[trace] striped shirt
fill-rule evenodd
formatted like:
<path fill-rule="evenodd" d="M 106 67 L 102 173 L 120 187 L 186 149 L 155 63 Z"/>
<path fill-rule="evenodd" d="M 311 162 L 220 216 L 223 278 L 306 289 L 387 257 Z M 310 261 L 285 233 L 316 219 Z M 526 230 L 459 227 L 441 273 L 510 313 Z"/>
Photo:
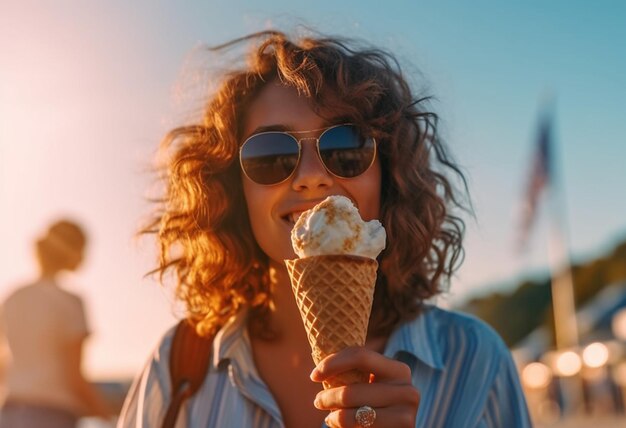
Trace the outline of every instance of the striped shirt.
<path fill-rule="evenodd" d="M 473 317 L 428 306 L 419 317 L 396 328 L 387 342 L 384 355 L 407 363 L 412 371 L 413 384 L 420 392 L 421 398 L 415 427 L 504 427 L 511 428 L 532 426 L 516 369 L 508 349 L 498 335 L 483 322 Z M 280 410 L 267 386 L 261 379 L 254 365 L 250 341 L 245 324 L 245 314 L 240 314 L 224 326 L 214 340 L 213 355 L 209 372 L 200 390 L 182 407 L 176 428 L 240 427 L 269 428 L 284 427 Z M 159 428 L 170 399 L 169 355 L 174 329 L 166 334 L 142 373 L 131 388 L 118 423 L 118 428 Z"/>

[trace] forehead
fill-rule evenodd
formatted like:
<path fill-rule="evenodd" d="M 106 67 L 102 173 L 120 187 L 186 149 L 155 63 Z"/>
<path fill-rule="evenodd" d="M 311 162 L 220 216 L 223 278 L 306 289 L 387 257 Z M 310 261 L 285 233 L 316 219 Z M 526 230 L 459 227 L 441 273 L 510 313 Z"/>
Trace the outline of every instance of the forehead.
<path fill-rule="evenodd" d="M 250 104 L 247 111 L 244 122 L 244 139 L 252 134 L 259 128 L 275 126 L 294 131 L 314 129 L 322 127 L 328 124 L 328 120 L 319 115 L 313 108 L 311 100 L 303 95 L 299 94 L 296 89 L 275 81 L 267 84 Z"/>

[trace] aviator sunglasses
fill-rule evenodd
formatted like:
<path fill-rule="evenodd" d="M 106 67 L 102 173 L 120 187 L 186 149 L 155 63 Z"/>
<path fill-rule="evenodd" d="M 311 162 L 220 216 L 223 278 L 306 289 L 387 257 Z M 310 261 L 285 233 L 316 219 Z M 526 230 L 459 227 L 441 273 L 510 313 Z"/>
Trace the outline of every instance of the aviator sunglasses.
<path fill-rule="evenodd" d="M 351 124 L 340 124 L 324 129 L 319 137 L 308 137 L 298 138 L 293 134 L 301 134 L 314 132 L 319 130 L 287 132 L 279 131 L 271 131 L 258 133 L 247 138 L 240 148 L 240 164 L 245 175 L 254 182 L 263 185 L 270 185 L 282 183 L 291 176 L 298 166 L 302 151 L 301 142 L 305 140 L 315 140 L 319 158 L 327 171 L 333 175 L 342 178 L 354 178 L 366 172 L 374 162 L 376 155 L 376 142 L 374 138 L 362 134 L 357 127 Z"/>

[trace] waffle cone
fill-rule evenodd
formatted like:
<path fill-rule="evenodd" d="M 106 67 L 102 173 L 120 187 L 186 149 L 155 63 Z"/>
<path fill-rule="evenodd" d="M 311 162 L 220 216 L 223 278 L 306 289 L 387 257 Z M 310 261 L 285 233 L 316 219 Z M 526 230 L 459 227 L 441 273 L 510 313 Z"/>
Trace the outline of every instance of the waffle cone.
<path fill-rule="evenodd" d="M 292 287 L 300 312 L 312 351 L 312 357 L 316 365 L 328 355 L 351 346 L 364 346 L 366 338 L 369 318 L 371 310 L 376 279 L 377 262 L 371 258 L 347 255 L 327 255 L 285 261 L 290 276 Z M 369 374 L 353 370 L 334 377 L 323 384 L 325 388 L 369 381 Z"/>

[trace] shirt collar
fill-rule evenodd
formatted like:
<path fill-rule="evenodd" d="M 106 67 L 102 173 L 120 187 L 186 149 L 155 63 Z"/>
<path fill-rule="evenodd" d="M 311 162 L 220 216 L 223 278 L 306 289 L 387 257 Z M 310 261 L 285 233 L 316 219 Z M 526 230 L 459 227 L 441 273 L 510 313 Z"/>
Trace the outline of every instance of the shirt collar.
<path fill-rule="evenodd" d="M 213 343 L 213 369 L 228 367 L 228 373 L 231 383 L 246 397 L 260 406 L 282 425 L 282 419 L 279 408 L 267 386 L 259 376 L 254 363 L 251 343 L 247 328 L 248 312 L 247 308 L 243 308 L 226 323 L 218 332 Z"/>
<path fill-rule="evenodd" d="M 240 311 L 229 319 L 223 327 L 219 330 L 214 339 L 213 346 L 213 366 L 218 367 L 224 360 L 238 360 L 241 355 L 241 351 L 245 349 L 249 344 L 249 339 L 247 336 L 246 322 L 247 318 L 247 312 L 245 309 Z"/>
<path fill-rule="evenodd" d="M 406 352 L 432 368 L 439 370 L 444 369 L 442 355 L 442 351 L 438 337 L 439 325 L 436 315 L 438 310 L 434 307 L 425 305 L 422 311 L 414 320 L 402 324 L 396 328 L 390 337 L 385 350 L 384 355 L 390 358 L 397 358 L 398 354 L 402 352 Z"/>

